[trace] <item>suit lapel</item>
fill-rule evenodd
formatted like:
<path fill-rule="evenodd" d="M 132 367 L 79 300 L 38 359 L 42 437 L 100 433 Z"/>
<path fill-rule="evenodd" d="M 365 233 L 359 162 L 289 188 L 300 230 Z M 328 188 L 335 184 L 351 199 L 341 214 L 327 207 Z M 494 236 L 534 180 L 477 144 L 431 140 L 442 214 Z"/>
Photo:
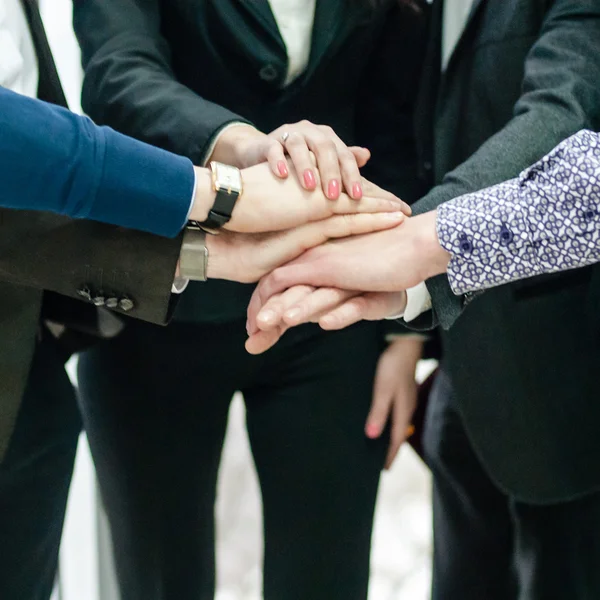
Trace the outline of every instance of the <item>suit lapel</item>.
<path fill-rule="evenodd" d="M 433 148 L 435 114 L 441 74 L 441 62 L 443 11 L 444 0 L 434 0 L 430 15 L 429 28 L 429 37 L 426 50 L 424 65 L 421 76 L 415 109 L 415 120 L 416 136 L 419 155 L 424 157 L 426 162 L 432 162 L 433 157 L 428 155 L 429 149 Z M 423 171 L 419 174 L 423 177 L 428 177 L 428 173 Z"/>
<path fill-rule="evenodd" d="M 456 57 L 460 55 L 465 44 L 465 40 L 468 39 L 471 29 L 475 26 L 476 18 L 485 3 L 485 0 L 474 0 L 466 23 L 460 38 L 456 45 L 447 65 L 446 72 L 449 72 Z"/>
<path fill-rule="evenodd" d="M 285 44 L 280 34 L 279 29 L 268 0 L 234 0 L 246 9 L 255 19 L 272 39 L 279 45 L 283 52 L 285 52 Z"/>
<path fill-rule="evenodd" d="M 21 0 L 22 4 L 31 32 L 38 60 L 39 79 L 38 92 L 38 97 L 43 100 L 65 107 L 67 107 L 67 103 L 57 70 L 46 35 L 37 3 L 35 0 Z"/>
<path fill-rule="evenodd" d="M 300 79 L 310 78 L 322 63 L 326 54 L 345 41 L 349 30 L 356 26 L 359 19 L 367 10 L 353 9 L 346 0 L 316 0 L 313 34 L 309 64 L 304 74 Z M 354 5 L 361 6 L 356 1 Z"/>

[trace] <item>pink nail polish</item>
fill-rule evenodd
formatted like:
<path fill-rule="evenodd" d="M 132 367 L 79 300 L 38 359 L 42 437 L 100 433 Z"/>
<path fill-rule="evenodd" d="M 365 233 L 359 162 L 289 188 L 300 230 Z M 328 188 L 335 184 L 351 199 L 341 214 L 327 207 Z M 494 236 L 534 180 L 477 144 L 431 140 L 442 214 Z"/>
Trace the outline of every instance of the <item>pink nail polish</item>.
<path fill-rule="evenodd" d="M 308 169 L 306 169 L 303 176 L 306 188 L 310 190 L 314 190 L 316 186 L 316 181 L 315 176 L 312 170 Z"/>
<path fill-rule="evenodd" d="M 362 198 L 363 194 L 363 192 L 362 187 L 360 183 L 354 183 L 352 187 L 352 195 L 354 199 L 358 200 Z"/>
<path fill-rule="evenodd" d="M 379 427 L 377 425 L 373 424 L 368 424 L 366 428 L 366 433 L 368 437 L 372 439 L 378 437 L 380 433 Z"/>
<path fill-rule="evenodd" d="M 279 174 L 283 177 L 287 177 L 288 175 L 288 171 L 287 164 L 283 160 L 278 162 L 277 166 Z"/>
<path fill-rule="evenodd" d="M 340 191 L 340 185 L 338 180 L 334 179 L 329 182 L 328 187 L 328 195 L 329 199 L 334 200 L 335 200 L 339 197 Z"/>

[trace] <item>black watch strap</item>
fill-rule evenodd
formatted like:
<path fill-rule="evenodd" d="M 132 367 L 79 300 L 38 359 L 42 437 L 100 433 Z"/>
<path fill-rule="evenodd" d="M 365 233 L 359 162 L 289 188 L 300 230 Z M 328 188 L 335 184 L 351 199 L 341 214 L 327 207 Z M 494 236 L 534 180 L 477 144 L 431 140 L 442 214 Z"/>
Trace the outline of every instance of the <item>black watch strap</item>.
<path fill-rule="evenodd" d="M 216 193 L 215 201 L 211 210 L 209 211 L 208 218 L 201 224 L 203 228 L 212 229 L 219 229 L 225 225 L 231 218 L 232 212 L 239 197 L 239 193 L 233 190 L 229 191 L 219 190 Z"/>

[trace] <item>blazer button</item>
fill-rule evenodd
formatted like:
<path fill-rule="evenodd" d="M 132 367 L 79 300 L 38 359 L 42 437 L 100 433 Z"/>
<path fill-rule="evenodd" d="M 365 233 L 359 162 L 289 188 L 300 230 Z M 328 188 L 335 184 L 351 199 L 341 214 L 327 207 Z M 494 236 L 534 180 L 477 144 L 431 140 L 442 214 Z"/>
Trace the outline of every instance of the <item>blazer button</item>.
<path fill-rule="evenodd" d="M 100 307 L 104 306 L 106 302 L 104 296 L 98 295 L 93 298 L 92 301 L 95 306 Z"/>
<path fill-rule="evenodd" d="M 127 312 L 131 311 L 134 307 L 134 302 L 130 299 L 126 297 L 123 298 L 118 301 L 118 305 L 119 307 L 122 311 Z"/>
<path fill-rule="evenodd" d="M 90 288 L 84 287 L 81 288 L 77 290 L 77 295 L 84 300 L 90 302 L 92 301 L 91 293 L 89 289 Z"/>
<path fill-rule="evenodd" d="M 111 297 L 107 299 L 105 306 L 110 309 L 114 309 L 118 307 L 118 299 L 115 297 Z"/>
<path fill-rule="evenodd" d="M 267 64 L 262 67 L 259 72 L 259 76 L 262 80 L 267 82 L 271 82 L 275 81 L 278 77 L 278 72 L 276 68 L 271 64 Z"/>

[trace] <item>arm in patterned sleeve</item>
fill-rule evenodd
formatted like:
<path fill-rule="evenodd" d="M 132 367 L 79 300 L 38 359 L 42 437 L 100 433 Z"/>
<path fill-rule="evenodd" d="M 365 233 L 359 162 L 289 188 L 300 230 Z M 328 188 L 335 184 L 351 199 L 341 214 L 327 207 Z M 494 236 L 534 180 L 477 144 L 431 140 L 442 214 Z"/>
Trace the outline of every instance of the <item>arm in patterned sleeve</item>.
<path fill-rule="evenodd" d="M 600 261 L 600 134 L 584 130 L 566 140 L 548 155 L 515 179 L 484 190 L 459 197 L 438 207 L 437 230 L 440 243 L 452 256 L 448 269 L 448 277 L 452 290 L 457 295 L 492 287 L 528 277 L 582 267 Z"/>

